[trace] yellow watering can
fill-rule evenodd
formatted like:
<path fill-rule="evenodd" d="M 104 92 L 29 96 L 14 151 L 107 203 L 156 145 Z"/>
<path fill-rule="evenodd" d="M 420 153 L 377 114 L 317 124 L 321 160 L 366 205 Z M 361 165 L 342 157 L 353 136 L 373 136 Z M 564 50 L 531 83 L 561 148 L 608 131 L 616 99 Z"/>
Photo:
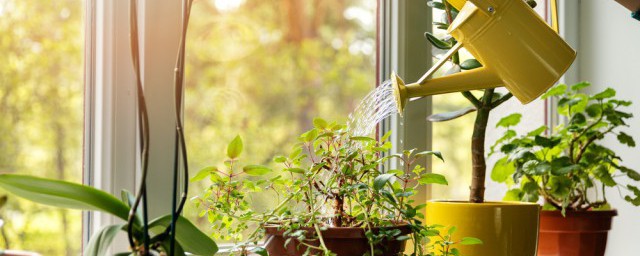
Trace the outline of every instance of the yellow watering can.
<path fill-rule="evenodd" d="M 415 83 L 405 85 L 401 78 L 392 72 L 391 78 L 398 109 L 401 114 L 408 98 L 412 98 L 447 93 L 491 88 L 504 86 L 518 99 L 524 104 L 531 102 L 557 82 L 570 66 L 576 57 L 576 52 L 553 30 L 522 0 L 448 0 L 452 5 L 461 11 L 450 26 L 448 31 L 458 42 L 444 56 Z M 456 52 L 464 46 L 484 67 L 436 78 L 428 79 L 437 70 Z M 555 20 L 553 26 L 558 26 Z"/>

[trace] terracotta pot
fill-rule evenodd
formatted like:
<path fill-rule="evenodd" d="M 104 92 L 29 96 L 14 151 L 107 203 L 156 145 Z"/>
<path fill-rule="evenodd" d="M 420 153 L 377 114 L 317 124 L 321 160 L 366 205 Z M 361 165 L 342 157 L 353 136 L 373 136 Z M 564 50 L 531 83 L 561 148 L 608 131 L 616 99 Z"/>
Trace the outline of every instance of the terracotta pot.
<path fill-rule="evenodd" d="M 540 241 L 538 252 L 538 256 L 603 256 L 605 252 L 607 240 L 608 232 L 611 228 L 611 222 L 613 217 L 617 215 L 617 211 L 613 210 L 607 211 L 567 212 L 564 218 L 560 211 L 542 211 L 541 216 L 540 233 L 539 237 Z"/>
<path fill-rule="evenodd" d="M 370 247 L 363 228 L 347 227 L 332 227 L 322 232 L 323 239 L 328 249 L 339 256 L 358 256 L 370 253 Z M 270 226 L 266 228 L 266 238 L 268 242 L 266 248 L 270 255 L 281 256 L 294 256 L 303 255 L 307 249 L 307 246 L 302 245 L 294 239 L 286 246 L 284 245 L 287 238 L 283 236 L 284 231 L 277 226 Z M 399 241 L 395 240 L 385 240 L 374 246 L 375 250 L 380 250 L 384 256 L 402 255 L 405 249 L 406 241 Z M 389 230 L 397 229 L 401 231 L 401 235 L 406 235 L 412 233 L 410 227 L 406 224 L 392 227 L 380 228 L 375 228 L 371 230 L 377 233 L 380 229 Z M 319 246 L 319 241 L 315 240 L 305 241 L 305 242 L 314 246 Z M 315 233 L 314 228 L 304 228 L 309 235 Z M 311 255 L 320 255 L 318 250 L 312 250 Z"/>
<path fill-rule="evenodd" d="M 464 237 L 476 237 L 483 241 L 483 245 L 462 245 L 456 246 L 462 256 L 535 256 L 537 250 L 540 206 L 538 204 L 515 202 L 496 202 L 474 203 L 455 201 L 428 201 L 426 208 L 426 225 L 440 224 L 445 226 L 445 230 L 440 230 L 443 232 L 450 227 L 456 226 L 457 230 L 454 234 L 453 240 L 460 239 Z"/>

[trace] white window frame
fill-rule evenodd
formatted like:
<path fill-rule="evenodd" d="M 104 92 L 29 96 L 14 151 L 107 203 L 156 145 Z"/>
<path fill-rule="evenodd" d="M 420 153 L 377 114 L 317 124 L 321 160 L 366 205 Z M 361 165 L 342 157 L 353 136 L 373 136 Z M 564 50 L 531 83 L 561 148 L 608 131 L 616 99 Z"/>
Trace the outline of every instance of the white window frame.
<path fill-rule="evenodd" d="M 403 1 L 379 0 L 379 19 L 378 48 L 379 54 L 378 81 L 388 80 L 392 71 L 394 71 L 407 82 L 418 80 L 422 75 L 432 64 L 431 47 L 422 34 L 432 31 L 432 11 L 424 1 Z M 431 114 L 432 106 L 432 100 L 430 96 L 414 101 L 409 101 L 402 117 L 395 115 L 382 122 L 379 127 L 380 134 L 392 131 L 391 141 L 394 145 L 390 152 L 401 152 L 405 149 L 431 150 L 432 126 L 425 118 Z M 420 191 L 416 198 L 416 202 L 425 202 L 430 196 L 429 186 L 421 186 Z M 419 164 L 430 170 L 431 160 L 426 158 L 421 160 Z M 390 169 L 398 169 L 399 162 L 395 162 L 386 167 Z"/>

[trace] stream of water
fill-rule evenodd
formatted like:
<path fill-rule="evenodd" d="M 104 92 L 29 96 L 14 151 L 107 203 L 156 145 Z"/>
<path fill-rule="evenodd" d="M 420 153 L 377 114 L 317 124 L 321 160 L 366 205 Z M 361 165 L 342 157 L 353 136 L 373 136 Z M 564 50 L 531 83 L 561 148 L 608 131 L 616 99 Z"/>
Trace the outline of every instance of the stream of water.
<path fill-rule="evenodd" d="M 386 118 L 394 114 L 398 113 L 393 93 L 392 83 L 391 80 L 387 80 L 377 87 L 366 96 L 363 99 L 353 112 L 349 116 L 347 124 L 347 131 L 353 136 L 369 136 L 374 132 L 376 125 Z"/>

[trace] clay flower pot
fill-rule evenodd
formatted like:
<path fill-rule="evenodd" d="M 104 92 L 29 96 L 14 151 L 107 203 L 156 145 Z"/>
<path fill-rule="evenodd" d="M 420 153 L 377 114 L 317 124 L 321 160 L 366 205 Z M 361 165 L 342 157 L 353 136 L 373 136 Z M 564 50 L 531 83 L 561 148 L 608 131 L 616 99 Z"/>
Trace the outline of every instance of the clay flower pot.
<path fill-rule="evenodd" d="M 611 222 L 613 217 L 617 215 L 617 211 L 613 210 L 603 211 L 567 212 L 564 218 L 560 211 L 541 211 L 540 233 L 539 237 L 540 243 L 538 249 L 538 256 L 603 256 L 605 252 L 607 240 L 608 232 L 611 228 Z"/>
<path fill-rule="evenodd" d="M 330 251 L 340 256 L 355 256 L 364 255 L 370 253 L 370 246 L 365 235 L 365 229 L 357 227 L 331 227 L 321 233 L 322 234 L 325 244 Z M 296 256 L 303 255 L 307 249 L 307 247 L 294 239 L 285 246 L 285 241 L 288 239 L 283 235 L 284 231 L 277 226 L 265 226 L 267 244 L 266 249 L 270 255 L 285 256 Z M 405 249 L 406 241 L 399 241 L 394 239 L 392 240 L 383 240 L 381 243 L 374 245 L 374 249 L 382 251 L 382 255 L 389 256 L 402 255 Z M 407 235 L 412 233 L 411 229 L 407 224 L 383 228 L 372 228 L 374 233 L 381 229 L 388 230 L 398 229 L 401 235 Z M 303 241 L 314 246 L 319 246 L 319 241 L 315 240 Z M 304 228 L 308 234 L 316 233 L 313 228 Z M 312 250 L 311 255 L 319 255 L 320 251 Z"/>

